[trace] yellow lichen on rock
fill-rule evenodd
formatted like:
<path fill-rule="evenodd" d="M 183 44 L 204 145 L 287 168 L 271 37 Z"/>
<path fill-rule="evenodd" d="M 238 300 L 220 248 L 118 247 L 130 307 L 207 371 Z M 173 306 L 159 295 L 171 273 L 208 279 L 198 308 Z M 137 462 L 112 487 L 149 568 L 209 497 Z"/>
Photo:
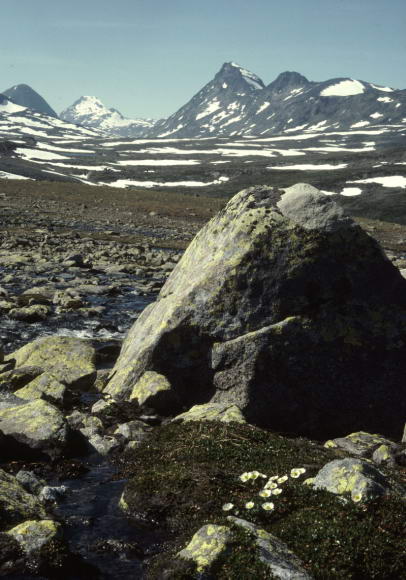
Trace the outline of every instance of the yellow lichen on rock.
<path fill-rule="evenodd" d="M 175 417 L 172 421 L 182 421 L 186 422 L 193 421 L 212 421 L 246 423 L 246 421 L 240 409 L 235 405 L 231 405 L 212 403 L 206 403 L 208 404 L 196 405 L 189 410 Z"/>
<path fill-rule="evenodd" d="M 198 572 L 202 572 L 209 567 L 214 560 L 226 549 L 227 543 L 231 537 L 231 530 L 226 526 L 208 524 L 199 529 L 194 535 L 188 545 L 178 553 L 178 557 L 188 560 L 192 560 L 196 563 Z"/>

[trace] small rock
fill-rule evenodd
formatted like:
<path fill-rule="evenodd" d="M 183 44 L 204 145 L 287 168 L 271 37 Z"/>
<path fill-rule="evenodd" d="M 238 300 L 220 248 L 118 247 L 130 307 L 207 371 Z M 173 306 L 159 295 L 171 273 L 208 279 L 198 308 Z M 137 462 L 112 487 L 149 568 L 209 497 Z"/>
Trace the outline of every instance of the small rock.
<path fill-rule="evenodd" d="M 68 490 L 67 486 L 61 485 L 63 486 L 44 486 L 41 490 L 39 494 L 39 500 L 46 502 L 57 502 L 61 497 L 65 495 Z"/>

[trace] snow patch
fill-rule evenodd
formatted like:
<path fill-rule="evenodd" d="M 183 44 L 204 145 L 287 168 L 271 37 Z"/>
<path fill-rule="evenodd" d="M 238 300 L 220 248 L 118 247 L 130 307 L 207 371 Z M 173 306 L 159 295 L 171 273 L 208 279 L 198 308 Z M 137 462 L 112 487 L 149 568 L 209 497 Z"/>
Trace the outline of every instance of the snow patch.
<path fill-rule="evenodd" d="M 340 82 L 330 86 L 325 89 L 321 91 L 320 96 L 350 96 L 364 93 L 365 89 L 364 85 L 360 82 L 356 80 L 351 79 L 349 80 L 344 80 Z"/>

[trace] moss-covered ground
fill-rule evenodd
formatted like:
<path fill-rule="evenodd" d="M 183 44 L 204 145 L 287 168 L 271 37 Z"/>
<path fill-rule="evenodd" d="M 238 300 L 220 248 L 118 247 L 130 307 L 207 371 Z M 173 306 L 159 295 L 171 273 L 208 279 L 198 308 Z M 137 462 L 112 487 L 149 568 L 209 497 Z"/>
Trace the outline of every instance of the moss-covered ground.
<path fill-rule="evenodd" d="M 247 425 L 201 422 L 185 424 L 171 424 L 159 428 L 136 450 L 119 459 L 123 474 L 130 477 L 123 498 L 132 517 L 166 528 L 169 537 L 161 554 L 152 559 L 149 572 L 151 578 L 160 578 L 164 571 L 172 570 L 171 578 L 194 578 L 191 567 L 182 563 L 175 564 L 174 554 L 185 546 L 197 530 L 206 523 L 227 524 L 226 516 L 238 512 L 239 516 L 257 524 L 281 539 L 293 550 L 316 579 L 363 579 L 368 578 L 391 579 L 406 577 L 406 564 L 403 544 L 405 519 L 405 506 L 399 498 L 392 496 L 363 505 L 352 503 L 327 492 L 303 484 L 303 478 L 314 476 L 326 462 L 342 456 L 339 452 L 305 439 L 291 439 Z M 260 504 L 265 501 L 257 495 L 265 480 L 244 483 L 238 478 L 243 472 L 257 470 L 269 476 L 287 474 L 295 467 L 306 467 L 306 474 L 299 479 L 288 478 L 281 495 L 271 498 L 275 505 L 274 511 L 266 512 Z M 238 541 L 227 556 L 217 563 L 215 578 L 242 578 L 241 571 L 253 566 L 251 550 L 238 548 Z M 385 473 L 394 484 L 401 481 L 401 469 Z M 235 505 L 234 511 L 224 512 L 221 507 L 229 501 Z M 248 500 L 254 500 L 256 506 L 248 511 L 244 506 Z M 258 571 L 257 578 L 265 577 Z"/>

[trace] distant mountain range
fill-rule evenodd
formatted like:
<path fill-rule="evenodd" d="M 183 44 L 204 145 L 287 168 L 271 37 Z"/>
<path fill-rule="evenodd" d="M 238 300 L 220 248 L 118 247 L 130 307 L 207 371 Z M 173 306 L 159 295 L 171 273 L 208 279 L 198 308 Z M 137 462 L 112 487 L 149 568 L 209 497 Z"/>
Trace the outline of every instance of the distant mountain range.
<path fill-rule="evenodd" d="M 313 82 L 297 72 L 283 72 L 267 86 L 257 75 L 233 62 L 224 64 L 214 78 L 176 112 L 166 119 L 156 121 L 151 119 L 127 119 L 116 109 L 107 107 L 95 96 L 82 96 L 59 115 L 63 121 L 102 132 L 110 136 L 142 138 L 194 138 L 205 137 L 258 136 L 265 137 L 283 133 L 350 130 L 385 125 L 406 125 L 406 90 L 398 90 L 348 78 L 335 78 L 327 81 Z M 13 103 L 56 118 L 56 113 L 40 95 L 26 85 L 17 85 L 3 92 Z"/>
<path fill-rule="evenodd" d="M 69 107 L 60 114 L 61 119 L 75 124 L 97 129 L 111 135 L 126 137 L 141 137 L 146 136 L 153 126 L 156 121 L 149 119 L 130 119 L 126 118 L 117 110 L 113 108 L 108 108 L 97 98 L 93 96 L 82 96 Z"/>

